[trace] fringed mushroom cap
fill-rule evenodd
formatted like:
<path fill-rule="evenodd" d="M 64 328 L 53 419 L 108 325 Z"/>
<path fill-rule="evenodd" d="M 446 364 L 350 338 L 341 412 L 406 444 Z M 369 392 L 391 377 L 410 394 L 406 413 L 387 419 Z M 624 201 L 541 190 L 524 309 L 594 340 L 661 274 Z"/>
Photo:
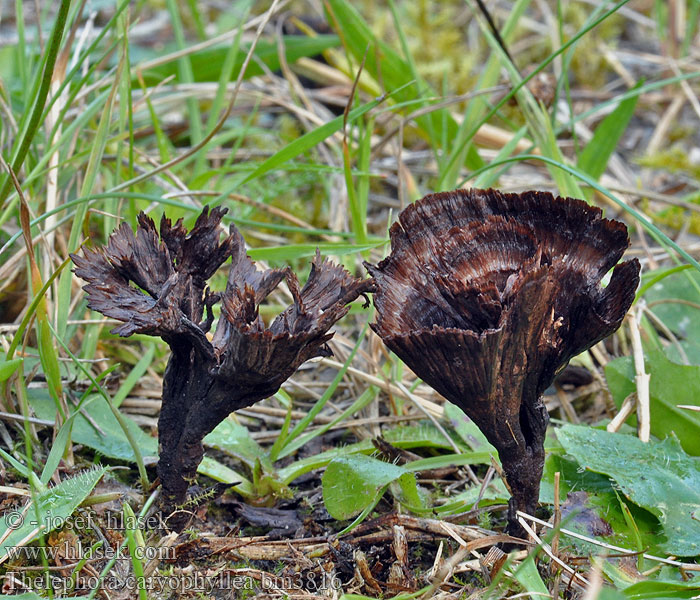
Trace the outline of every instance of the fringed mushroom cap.
<path fill-rule="evenodd" d="M 125 337 L 138 333 L 165 337 L 184 332 L 201 319 L 204 306 L 203 298 L 206 282 L 231 253 L 233 238 L 230 236 L 220 243 L 220 222 L 227 209 L 213 208 L 210 213 L 205 206 L 189 236 L 180 219 L 173 227 L 169 219 L 162 217 L 159 236 L 153 220 L 142 212 L 138 216 L 139 226 L 135 234 L 128 224 L 122 223 L 110 237 L 106 247 L 93 249 L 83 248 L 83 256 L 74 253 L 70 255 L 76 267 L 75 274 L 88 282 L 84 287 L 88 297 L 88 307 L 125 324 L 113 328 L 112 333 Z"/>
<path fill-rule="evenodd" d="M 220 382 L 233 381 L 238 389 L 255 382 L 275 392 L 300 364 L 311 357 L 331 354 L 325 344 L 332 336 L 328 329 L 350 310 L 348 304 L 373 288 L 373 281 L 356 279 L 341 267 L 321 258 L 318 252 L 313 260 L 309 279 L 300 291 L 297 277 L 288 269 L 259 270 L 246 254 L 244 240 L 232 224 L 227 238 L 220 242 L 220 222 L 227 209 L 205 207 L 191 232 L 187 232 L 180 219 L 174 226 L 163 216 L 159 235 L 152 219 L 141 213 L 138 218 L 139 226 L 136 233 L 125 223 L 118 227 L 105 248 L 83 249 L 84 256 L 72 255 L 77 275 L 87 281 L 88 307 L 124 323 L 111 331 L 122 336 L 140 333 L 160 336 L 175 348 L 185 340 L 215 360 L 212 373 Z M 295 301 L 266 328 L 258 312 L 259 305 L 285 277 Z M 226 289 L 221 295 L 209 293 L 205 283 L 230 256 L 232 261 Z M 204 335 L 208 327 L 200 322 L 206 309 L 220 299 L 222 303 L 222 315 L 211 343 Z"/>
<path fill-rule="evenodd" d="M 333 336 L 329 328 L 349 311 L 348 304 L 373 288 L 372 280 L 358 280 L 341 267 L 322 259 L 318 250 L 312 262 L 310 276 L 301 290 L 296 275 L 289 269 L 259 271 L 245 252 L 241 235 L 235 231 L 233 261 L 226 288 L 222 296 L 222 316 L 212 342 L 218 359 L 217 378 L 234 379 L 244 385 L 275 385 L 277 389 L 304 361 L 317 356 L 329 356 L 331 352 L 325 343 Z M 293 304 L 275 318 L 267 329 L 258 313 L 258 306 L 282 279 L 286 280 L 293 297 Z"/>
<path fill-rule="evenodd" d="M 383 340 L 419 377 L 464 410 L 489 436 L 489 430 L 502 432 L 504 419 L 513 424 L 504 435 L 524 446 L 518 425 L 521 403 L 535 403 L 559 370 L 574 356 L 617 330 L 632 302 L 639 279 L 639 264 L 636 259 L 616 266 L 607 288 L 600 285 L 602 277 L 618 262 L 630 242 L 624 223 L 603 218 L 600 210 L 579 200 L 556 198 L 547 193 L 504 194 L 497 191 L 472 189 L 429 195 L 405 209 L 390 230 L 391 254 L 376 266 L 367 265 L 377 284 L 374 300 L 378 315 L 373 328 Z"/>

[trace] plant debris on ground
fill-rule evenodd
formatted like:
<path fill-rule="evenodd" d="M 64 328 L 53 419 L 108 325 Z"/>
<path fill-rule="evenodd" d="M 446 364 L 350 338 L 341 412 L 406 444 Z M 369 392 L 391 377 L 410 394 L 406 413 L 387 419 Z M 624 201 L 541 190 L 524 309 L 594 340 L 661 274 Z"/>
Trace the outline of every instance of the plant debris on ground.
<path fill-rule="evenodd" d="M 550 1 L 540 0 L 377 2 L 338 0 L 37 1 L 0 4 L 0 596 L 110 598 L 602 598 L 607 600 L 700 597 L 700 410 L 700 2 L 689 0 Z M 116 320 L 91 310 L 69 255 L 86 256 L 82 269 L 100 268 L 95 249 L 106 245 L 112 232 L 165 218 L 191 232 L 205 205 L 221 217 L 220 240 L 235 225 L 258 268 L 307 274 L 318 251 L 348 272 L 347 278 L 367 280 L 363 263 L 378 265 L 390 252 L 389 229 L 403 209 L 428 194 L 462 188 L 539 191 L 586 201 L 627 226 L 631 242 L 623 260 L 639 260 L 642 275 L 631 306 L 617 332 L 570 360 L 541 397 L 550 421 L 543 440 L 545 459 L 536 510 L 508 513 L 508 471 L 477 425 L 416 376 L 374 333 L 375 310 L 356 301 L 330 330 L 329 355 L 305 362 L 261 402 L 240 408 L 193 443 L 197 478 L 180 469 L 190 488 L 176 506 L 188 523 L 183 532 L 173 531 L 160 498 L 158 424 L 164 383 L 178 378 L 166 372 L 171 350 L 134 319 Z M 217 325 L 227 314 L 213 295 L 227 289 L 231 262 L 195 282 L 200 306 L 192 313 L 203 347 L 216 345 Z M 261 330 L 300 299 L 294 278 L 246 306 L 260 315 Z M 123 263 L 114 272 L 129 294 L 157 293 L 144 277 L 130 278 Z M 202 248 L 190 260 L 201 269 L 218 258 Z M 117 327 L 134 334 L 126 339 L 110 332 Z M 116 298 L 114 312 L 130 308 Z"/>

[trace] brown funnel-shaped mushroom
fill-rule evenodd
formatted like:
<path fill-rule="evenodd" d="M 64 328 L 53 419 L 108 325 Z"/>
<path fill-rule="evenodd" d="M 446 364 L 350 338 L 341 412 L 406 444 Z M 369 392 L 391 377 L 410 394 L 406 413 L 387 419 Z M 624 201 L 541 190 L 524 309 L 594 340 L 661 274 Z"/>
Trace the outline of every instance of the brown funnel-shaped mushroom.
<path fill-rule="evenodd" d="M 635 260 L 616 265 L 608 287 L 600 287 L 601 278 L 618 262 L 629 243 L 625 224 L 601 218 L 601 211 L 579 200 L 556 198 L 547 193 L 504 194 L 497 191 L 472 189 L 430 195 L 405 209 L 391 228 L 391 254 L 376 266 L 367 265 L 377 284 L 374 302 L 378 312 L 374 332 L 423 380 L 465 412 L 476 423 L 498 452 L 512 496 L 509 506 L 509 533 L 522 534 L 516 519 L 516 510 L 535 513 L 544 461 L 544 440 L 548 417 L 540 396 L 570 359 L 617 330 L 632 302 L 639 279 L 639 263 Z"/>
<path fill-rule="evenodd" d="M 163 216 L 159 235 L 152 220 L 142 213 L 136 234 L 124 223 L 111 236 L 106 248 L 84 249 L 84 256 L 72 255 L 76 274 L 87 281 L 88 307 L 124 323 L 111 331 L 122 336 L 139 333 L 163 337 L 172 351 L 164 376 L 161 413 L 158 422 L 160 454 L 158 472 L 162 485 L 162 506 L 167 512 L 183 504 L 203 454 L 202 441 L 229 413 L 273 395 L 306 359 L 331 354 L 325 343 L 333 336 L 328 329 L 349 310 L 348 304 L 373 287 L 373 281 L 356 279 L 340 267 L 322 259 L 317 251 L 308 280 L 301 290 L 296 276 L 288 269 L 259 271 L 245 252 L 243 238 L 232 224 L 227 238 L 220 242 L 220 222 L 226 210 L 205 208 L 189 234 L 179 220 L 174 226 Z M 266 328 L 258 312 L 258 306 L 285 278 L 295 301 Z M 230 256 L 232 260 L 227 286 L 223 294 L 211 294 L 205 283 Z M 206 334 L 214 321 L 212 306 L 221 300 L 221 316 L 211 342 Z M 170 521 L 176 528 L 184 525 L 187 515 Z"/>

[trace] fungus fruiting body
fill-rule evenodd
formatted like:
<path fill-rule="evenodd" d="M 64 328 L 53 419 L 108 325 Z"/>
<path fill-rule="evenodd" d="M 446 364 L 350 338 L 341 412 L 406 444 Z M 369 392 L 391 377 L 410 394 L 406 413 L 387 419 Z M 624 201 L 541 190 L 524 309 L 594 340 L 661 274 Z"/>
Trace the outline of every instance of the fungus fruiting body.
<path fill-rule="evenodd" d="M 602 277 L 619 261 L 630 242 L 624 223 L 603 218 L 600 210 L 578 200 L 537 192 L 507 194 L 492 190 L 471 189 L 430 195 L 404 209 L 390 231 L 392 253 L 376 266 L 367 265 L 377 284 L 374 300 L 377 314 L 373 330 L 419 377 L 460 408 L 475 422 L 498 451 L 510 493 L 508 532 L 522 534 L 515 515 L 518 510 L 535 513 L 544 461 L 544 439 L 549 417 L 540 396 L 570 359 L 617 330 L 634 298 L 639 279 L 639 262 L 632 260 L 616 265 L 607 287 L 600 286 Z"/>
<path fill-rule="evenodd" d="M 227 237 L 220 241 L 220 224 L 226 209 L 205 207 L 189 234 L 180 220 L 174 225 L 163 216 L 158 234 L 154 222 L 141 212 L 136 234 L 124 223 L 112 234 L 105 248 L 84 249 L 83 256 L 71 254 L 77 275 L 87 281 L 88 306 L 123 323 L 111 331 L 124 337 L 136 333 L 160 336 L 172 350 L 163 379 L 162 406 L 158 422 L 160 457 L 157 470 L 162 486 L 161 504 L 167 512 L 184 503 L 189 485 L 203 456 L 202 439 L 231 412 L 273 395 L 306 359 L 331 354 L 326 342 L 333 336 L 328 329 L 349 310 L 348 304 L 372 288 L 372 280 L 360 280 L 316 254 L 307 283 L 301 288 L 295 275 L 288 269 L 258 270 L 246 253 L 243 238 L 232 224 Z M 258 306 L 285 278 L 294 302 L 267 327 L 258 313 Z M 210 292 L 206 282 L 230 256 L 232 260 L 225 290 L 219 294 Z M 213 337 L 206 336 L 214 321 L 213 305 L 221 301 L 221 313 Z M 172 524 L 182 526 L 182 519 L 175 519 Z"/>

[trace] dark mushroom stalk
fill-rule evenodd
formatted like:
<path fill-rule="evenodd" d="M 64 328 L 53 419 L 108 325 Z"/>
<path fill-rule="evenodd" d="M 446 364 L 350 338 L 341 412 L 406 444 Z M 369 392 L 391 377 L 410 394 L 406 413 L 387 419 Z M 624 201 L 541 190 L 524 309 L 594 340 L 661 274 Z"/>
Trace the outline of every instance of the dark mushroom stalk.
<path fill-rule="evenodd" d="M 328 329 L 349 310 L 348 304 L 372 289 L 373 281 L 356 279 L 340 267 L 322 259 L 317 251 L 307 283 L 300 289 L 296 276 L 288 269 L 258 270 L 245 251 L 243 238 L 232 224 L 226 239 L 220 241 L 220 222 L 226 209 L 204 209 L 189 234 L 179 220 L 174 226 L 163 216 L 159 236 L 153 221 L 141 212 L 136 234 L 124 223 L 112 234 L 106 248 L 84 249 L 83 256 L 71 254 L 77 275 L 87 281 L 88 307 L 124 323 L 111 331 L 123 337 L 138 333 L 162 337 L 172 351 L 163 380 L 162 406 L 158 423 L 160 456 L 157 470 L 162 486 L 161 504 L 166 513 L 183 504 L 204 452 L 201 440 L 233 411 L 273 395 L 301 364 L 312 357 L 331 355 L 326 343 L 332 336 Z M 266 328 L 257 308 L 284 278 L 293 296 L 293 303 Z M 225 292 L 216 295 L 207 288 L 207 281 L 230 256 L 232 260 Z M 220 301 L 223 306 L 214 335 L 206 337 L 214 319 L 212 306 Z M 175 527 L 182 526 L 182 519 L 174 520 Z"/>
<path fill-rule="evenodd" d="M 374 301 L 378 313 L 372 329 L 419 377 L 460 408 L 475 422 L 498 452 L 510 493 L 507 531 L 515 536 L 523 533 L 516 516 L 518 510 L 533 514 L 537 505 L 544 462 L 544 440 L 549 417 L 540 396 L 570 359 L 617 330 L 634 298 L 639 279 L 639 264 L 636 259 L 617 265 L 606 288 L 599 285 L 604 275 L 619 261 L 630 242 L 624 223 L 601 218 L 601 211 L 579 200 L 556 198 L 547 193 L 504 194 L 497 191 L 471 189 L 430 195 L 405 209 L 390 230 L 391 254 L 376 266 L 366 265 L 378 284 Z"/>

